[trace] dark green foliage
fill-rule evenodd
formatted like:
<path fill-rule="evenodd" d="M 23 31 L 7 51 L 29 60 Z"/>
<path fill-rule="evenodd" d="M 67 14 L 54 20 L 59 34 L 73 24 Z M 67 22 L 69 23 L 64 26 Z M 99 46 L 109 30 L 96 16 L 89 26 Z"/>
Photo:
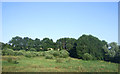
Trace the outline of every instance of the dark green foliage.
<path fill-rule="evenodd" d="M 76 49 L 77 43 L 74 43 L 73 48 L 70 49 L 72 50 L 69 50 L 70 57 L 78 58 L 77 57 L 77 53 Z"/>
<path fill-rule="evenodd" d="M 107 45 L 105 41 L 101 41 L 97 38 L 91 35 L 82 35 L 79 39 L 78 37 L 76 49 L 78 59 L 79 58 L 83 58 L 81 57 L 85 54 L 83 53 L 88 53 L 93 56 L 94 59 L 103 60 L 104 58 L 104 51 L 102 47 L 106 44 Z M 99 53 L 98 54 L 98 52 L 99 52 Z"/>
<path fill-rule="evenodd" d="M 72 38 L 61 38 L 56 41 L 57 47 L 57 49 L 67 49 L 65 50 L 69 51 L 73 48 L 74 42 L 75 44 L 76 39 Z"/>
<path fill-rule="evenodd" d="M 116 43 L 114 43 L 114 42 L 108 45 L 107 46 L 107 42 L 104 40 L 102 40 L 102 41 L 98 39 L 98 38 L 91 35 L 82 35 L 82 36 L 77 39 L 77 40 L 73 38 L 61 38 L 56 41 L 56 43 L 51 39 L 47 38 L 43 38 L 43 40 L 41 40 L 37 38 L 34 40 L 28 37 L 24 37 L 24 38 L 17 36 L 12 38 L 9 42 L 10 43 L 3 44 L 5 43 L 0 43 L 0 47 L 2 50 L 2 55 L 12 55 L 16 56 L 23 55 L 27 57 L 44 56 L 50 58 L 48 57 L 54 56 L 52 57 L 57 57 L 66 58 L 70 56 L 70 57 L 79 58 L 83 59 L 88 60 L 90 59 L 90 61 L 92 56 L 92 59 L 97 60 L 106 60 L 116 62 L 120 62 L 120 48 L 119 50 L 120 46 L 118 47 Z M 110 49 L 109 51 L 109 47 L 111 47 Z"/>
<path fill-rule="evenodd" d="M 41 42 L 42 44 L 42 48 L 47 51 L 49 47 L 50 48 L 55 48 L 53 40 L 48 38 L 44 38 Z"/>
<path fill-rule="evenodd" d="M 82 57 L 83 60 L 93 60 L 93 57 L 88 53 L 84 53 L 84 55 Z"/>
<path fill-rule="evenodd" d="M 36 38 L 34 41 L 33 46 L 35 49 L 35 51 L 40 51 L 41 45 L 40 39 Z"/>
<path fill-rule="evenodd" d="M 112 42 L 108 45 L 108 48 L 107 46 L 103 46 L 103 48 L 105 52 L 105 59 L 106 61 L 110 61 L 120 63 L 120 50 L 118 45 L 116 44 L 118 43 Z"/>

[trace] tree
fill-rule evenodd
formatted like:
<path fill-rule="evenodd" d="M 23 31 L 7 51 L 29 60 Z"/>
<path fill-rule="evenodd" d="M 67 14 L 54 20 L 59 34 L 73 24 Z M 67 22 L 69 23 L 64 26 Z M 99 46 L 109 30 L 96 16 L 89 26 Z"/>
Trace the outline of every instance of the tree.
<path fill-rule="evenodd" d="M 38 51 L 40 51 L 41 45 L 40 39 L 36 38 L 34 41 L 34 48 Z"/>
<path fill-rule="evenodd" d="M 77 43 L 75 42 L 73 46 L 73 49 L 72 47 L 70 51 L 69 49 L 70 57 L 72 57 L 77 58 L 77 54 L 76 49 Z"/>
<path fill-rule="evenodd" d="M 18 36 L 15 37 L 13 37 L 12 40 L 9 41 L 9 44 L 12 45 L 12 46 L 14 50 L 18 50 L 22 49 L 23 42 L 22 44 L 22 38 Z"/>
<path fill-rule="evenodd" d="M 106 44 L 107 42 L 106 41 L 102 41 L 98 39 L 98 38 L 91 35 L 82 35 L 82 36 L 78 38 L 77 43 L 76 50 L 78 59 L 79 58 L 83 58 L 81 57 L 85 54 L 83 53 L 87 53 L 91 55 L 92 57 L 93 55 L 93 59 L 103 60 L 104 58 L 104 51 L 102 47 L 105 45 L 108 45 Z"/>
<path fill-rule="evenodd" d="M 48 48 L 55 48 L 53 40 L 48 38 L 43 38 L 42 42 L 41 40 L 41 45 L 44 50 L 48 50 Z"/>
<path fill-rule="evenodd" d="M 76 40 L 77 39 L 71 38 L 61 38 L 57 40 L 56 43 L 58 49 L 64 49 L 68 51 L 70 51 L 73 47 Z"/>
<path fill-rule="evenodd" d="M 103 46 L 103 48 L 105 52 L 105 60 L 108 61 L 116 62 L 120 62 L 119 59 L 120 61 L 120 51 L 119 47 L 116 42 L 112 42 L 108 44 L 108 48 L 107 46 Z"/>

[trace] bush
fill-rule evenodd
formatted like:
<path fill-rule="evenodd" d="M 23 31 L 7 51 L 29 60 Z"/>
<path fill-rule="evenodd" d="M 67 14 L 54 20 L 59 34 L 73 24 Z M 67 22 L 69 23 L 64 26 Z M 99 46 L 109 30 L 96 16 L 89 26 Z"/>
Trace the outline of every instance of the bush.
<path fill-rule="evenodd" d="M 36 49 L 34 48 L 30 48 L 30 51 L 36 51 Z"/>
<path fill-rule="evenodd" d="M 48 59 L 54 59 L 54 56 L 49 54 L 50 55 L 46 55 L 45 58 Z"/>
<path fill-rule="evenodd" d="M 83 60 L 93 60 L 93 57 L 88 53 L 84 53 L 84 55 L 82 57 Z"/>
<path fill-rule="evenodd" d="M 57 51 L 52 50 L 48 51 L 45 51 L 43 54 L 43 56 L 46 56 L 51 55 L 55 57 L 67 58 L 69 55 L 69 53 L 65 50 Z"/>
<path fill-rule="evenodd" d="M 43 51 L 43 56 L 45 56 L 49 53 L 45 51 L 44 53 Z"/>
<path fill-rule="evenodd" d="M 47 51 L 43 52 L 43 56 L 52 55 L 53 55 L 53 51 L 51 50 L 49 51 Z"/>
<path fill-rule="evenodd" d="M 29 58 L 34 57 L 38 56 L 37 55 L 37 52 L 27 51 L 28 52 L 24 53 L 24 56 Z"/>
<path fill-rule="evenodd" d="M 28 50 L 25 54 L 25 57 L 31 58 L 32 56 L 32 55 Z"/>
<path fill-rule="evenodd" d="M 31 52 L 32 57 L 36 57 L 37 56 L 37 52 L 35 52 L 31 51 L 30 54 Z"/>
<path fill-rule="evenodd" d="M 69 57 L 69 55 L 68 51 L 64 50 L 61 50 L 60 52 L 60 56 L 61 58 L 65 58 Z"/>
<path fill-rule="evenodd" d="M 19 51 L 14 51 L 14 55 L 16 56 L 23 55 L 25 54 L 25 52 L 21 50 Z"/>
<path fill-rule="evenodd" d="M 8 49 L 3 49 L 2 52 L 3 55 L 14 55 L 14 51 L 11 49 L 10 49 L 6 48 Z"/>
<path fill-rule="evenodd" d="M 60 56 L 60 52 L 58 51 L 54 51 L 53 54 L 54 57 Z"/>
<path fill-rule="evenodd" d="M 37 52 L 37 56 L 43 56 L 43 52 Z"/>

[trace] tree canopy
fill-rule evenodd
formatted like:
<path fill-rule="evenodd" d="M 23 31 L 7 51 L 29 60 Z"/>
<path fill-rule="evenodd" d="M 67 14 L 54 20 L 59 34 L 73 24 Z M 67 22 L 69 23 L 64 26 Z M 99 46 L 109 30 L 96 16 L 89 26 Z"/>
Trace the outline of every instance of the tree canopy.
<path fill-rule="evenodd" d="M 120 46 L 116 45 L 118 44 L 114 42 L 108 44 L 105 40 L 99 40 L 98 38 L 91 35 L 85 35 L 85 34 L 81 36 L 77 39 L 73 38 L 61 38 L 56 41 L 57 42 L 53 42 L 53 40 L 48 38 L 44 38 L 41 40 L 37 38 L 33 39 L 29 38 L 30 37 L 25 37 L 23 38 L 18 36 L 14 37 L 7 43 L 3 43 L 1 42 L 0 44 L 2 45 L 1 49 L 4 49 L 4 51 L 9 48 L 10 49 L 12 49 L 16 51 L 16 50 L 18 51 L 20 50 L 29 51 L 33 52 L 32 51 L 36 52 L 41 51 L 56 50 L 56 51 L 67 50 L 65 51 L 69 52 L 69 56 L 71 57 L 78 58 L 85 60 L 104 60 L 116 62 L 120 62 L 119 60 L 120 58 Z"/>

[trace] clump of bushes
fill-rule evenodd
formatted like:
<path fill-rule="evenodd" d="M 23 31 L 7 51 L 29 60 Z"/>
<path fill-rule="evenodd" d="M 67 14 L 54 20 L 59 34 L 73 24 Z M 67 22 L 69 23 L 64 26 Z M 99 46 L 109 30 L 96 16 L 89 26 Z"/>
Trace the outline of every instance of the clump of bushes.
<path fill-rule="evenodd" d="M 27 51 L 24 55 L 24 56 L 29 58 L 34 57 L 36 57 L 38 55 L 37 52 Z"/>
<path fill-rule="evenodd" d="M 82 57 L 83 60 L 93 60 L 92 54 L 91 56 L 89 53 L 84 53 L 84 55 Z"/>
<path fill-rule="evenodd" d="M 36 55 L 39 56 L 43 56 L 43 52 L 36 52 Z"/>
<path fill-rule="evenodd" d="M 26 50 L 15 51 L 11 49 L 5 48 L 7 49 L 3 49 L 2 51 L 2 55 L 11 55 L 15 56 L 24 55 L 25 51 Z"/>
<path fill-rule="evenodd" d="M 49 54 L 44 57 L 47 59 L 54 59 L 54 56 Z"/>
<path fill-rule="evenodd" d="M 2 51 L 2 55 L 14 55 L 14 51 L 11 49 L 10 49 L 6 48 L 8 49 L 3 49 Z"/>
<path fill-rule="evenodd" d="M 65 58 L 69 57 L 69 55 L 68 51 L 64 50 L 61 50 L 60 52 L 60 56 L 61 58 Z"/>
<path fill-rule="evenodd" d="M 24 56 L 29 58 L 33 57 L 32 56 L 31 52 L 27 51 Z"/>
<path fill-rule="evenodd" d="M 58 51 L 53 51 L 53 56 L 55 57 L 59 57 L 60 56 L 60 52 Z"/>
<path fill-rule="evenodd" d="M 23 50 L 19 50 L 21 51 L 14 51 L 14 55 L 17 56 L 26 54 L 25 53 L 25 51 Z"/>
<path fill-rule="evenodd" d="M 43 54 L 43 56 L 49 55 L 53 55 L 55 57 L 65 58 L 69 57 L 69 53 L 65 50 L 57 51 L 52 50 L 48 51 L 45 51 Z"/>
<path fill-rule="evenodd" d="M 30 48 L 30 51 L 36 51 L 36 49 L 34 48 Z"/>

